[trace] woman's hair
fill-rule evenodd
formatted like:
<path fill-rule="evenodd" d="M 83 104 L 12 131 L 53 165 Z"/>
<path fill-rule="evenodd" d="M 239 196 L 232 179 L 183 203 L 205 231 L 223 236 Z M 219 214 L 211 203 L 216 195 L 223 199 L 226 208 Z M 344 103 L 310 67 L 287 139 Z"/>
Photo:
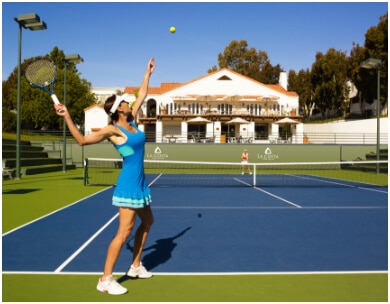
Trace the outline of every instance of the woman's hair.
<path fill-rule="evenodd" d="M 105 102 L 104 107 L 105 112 L 109 115 L 111 119 L 110 124 L 113 124 L 113 122 L 118 120 L 119 116 L 118 117 L 118 112 L 116 111 L 113 113 L 110 112 L 111 109 L 116 99 L 116 95 L 111 95 L 113 96 L 108 97 Z"/>
<path fill-rule="evenodd" d="M 110 124 L 114 124 L 115 121 L 118 121 L 119 117 L 118 111 L 117 110 L 113 113 L 112 114 L 111 109 L 115 102 L 118 97 L 117 95 L 113 95 L 109 97 L 108 97 L 105 102 L 104 107 L 105 112 L 110 116 L 111 120 L 110 119 Z M 130 114 L 127 119 L 128 121 L 129 122 L 134 120 L 134 118 L 132 114 Z"/>

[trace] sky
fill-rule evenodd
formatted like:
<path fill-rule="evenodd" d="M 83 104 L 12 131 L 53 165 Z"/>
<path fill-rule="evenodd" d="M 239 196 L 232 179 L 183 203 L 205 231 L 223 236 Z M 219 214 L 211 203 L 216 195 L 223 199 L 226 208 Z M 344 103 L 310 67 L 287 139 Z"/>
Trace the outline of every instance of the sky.
<path fill-rule="evenodd" d="M 163 83 L 182 83 L 190 81 L 207 74 L 208 69 L 218 65 L 218 56 L 232 41 L 246 40 L 249 48 L 266 52 L 272 65 L 280 65 L 287 73 L 291 70 L 311 69 L 317 52 L 325 53 L 331 48 L 345 52 L 349 55 L 354 43 L 363 46 L 366 32 L 370 27 L 378 25 L 380 17 L 388 12 L 388 2 L 246 2 L 72 2 L 2 2 L 2 79 L 6 80 L 17 65 L 18 35 L 18 24 L 13 20 L 20 15 L 35 12 L 47 25 L 47 30 L 39 31 L 22 30 L 22 61 L 27 58 L 49 54 L 56 46 L 66 54 L 79 54 L 85 61 L 77 66 L 81 77 L 92 83 L 92 88 L 121 88 L 140 85 L 149 59 L 155 57 L 156 67 L 150 81 L 150 86 L 158 87 Z M 171 26 L 176 26 L 176 34 L 171 34 L 169 30 Z"/>

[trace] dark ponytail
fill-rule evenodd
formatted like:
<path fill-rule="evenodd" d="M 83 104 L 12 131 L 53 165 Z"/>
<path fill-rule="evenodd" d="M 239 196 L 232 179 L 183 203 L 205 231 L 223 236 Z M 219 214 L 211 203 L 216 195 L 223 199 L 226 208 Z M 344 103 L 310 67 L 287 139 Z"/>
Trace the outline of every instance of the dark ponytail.
<path fill-rule="evenodd" d="M 116 99 L 116 95 L 111 95 L 113 96 L 108 97 L 105 102 L 104 107 L 105 112 L 109 115 L 111 119 L 110 124 L 113 124 L 115 120 L 116 121 L 119 119 L 118 112 L 116 111 L 113 113 L 110 111 Z"/>

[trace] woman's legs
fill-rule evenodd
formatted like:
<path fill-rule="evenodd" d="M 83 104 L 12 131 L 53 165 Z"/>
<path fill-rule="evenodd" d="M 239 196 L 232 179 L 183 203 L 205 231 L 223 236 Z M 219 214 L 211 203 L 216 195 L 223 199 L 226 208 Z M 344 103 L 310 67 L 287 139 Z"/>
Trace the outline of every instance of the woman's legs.
<path fill-rule="evenodd" d="M 121 207 L 119 209 L 119 225 L 117 233 L 109 245 L 102 279 L 104 279 L 113 272 L 113 269 L 123 245 L 129 236 L 135 224 L 136 214 L 141 218 L 141 223 L 136 232 L 134 242 L 132 266 L 138 267 L 141 262 L 141 256 L 150 228 L 155 220 L 150 206 L 147 206 L 141 209 L 133 209 Z"/>
<path fill-rule="evenodd" d="M 111 242 L 108 248 L 104 269 L 104 273 L 101 279 L 105 279 L 107 276 L 112 274 L 114 266 L 116 262 L 123 245 L 127 239 L 131 232 L 134 226 L 135 221 L 136 211 L 133 209 L 121 207 L 119 209 L 119 225 L 117 233 Z"/>
<path fill-rule="evenodd" d="M 134 240 L 133 257 L 132 265 L 135 267 L 139 266 L 141 262 L 141 255 L 147 238 L 151 227 L 154 221 L 153 213 L 150 206 L 147 206 L 141 209 L 136 209 L 135 211 L 141 220 L 141 224 L 137 229 Z"/>

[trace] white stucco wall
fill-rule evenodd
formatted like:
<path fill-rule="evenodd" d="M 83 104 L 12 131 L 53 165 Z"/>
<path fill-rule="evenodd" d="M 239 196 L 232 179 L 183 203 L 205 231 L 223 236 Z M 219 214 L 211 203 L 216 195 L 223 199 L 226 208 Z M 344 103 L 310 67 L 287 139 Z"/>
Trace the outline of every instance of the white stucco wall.
<path fill-rule="evenodd" d="M 348 143 L 371 144 L 376 144 L 377 121 L 376 117 L 371 119 L 366 119 L 351 121 L 336 121 L 327 123 L 315 124 L 303 124 L 303 133 L 308 135 L 311 143 L 320 143 L 324 142 L 331 143 Z M 380 124 L 381 144 L 388 144 L 388 118 L 386 117 L 380 119 Z M 327 138 L 327 133 L 330 138 Z"/>

